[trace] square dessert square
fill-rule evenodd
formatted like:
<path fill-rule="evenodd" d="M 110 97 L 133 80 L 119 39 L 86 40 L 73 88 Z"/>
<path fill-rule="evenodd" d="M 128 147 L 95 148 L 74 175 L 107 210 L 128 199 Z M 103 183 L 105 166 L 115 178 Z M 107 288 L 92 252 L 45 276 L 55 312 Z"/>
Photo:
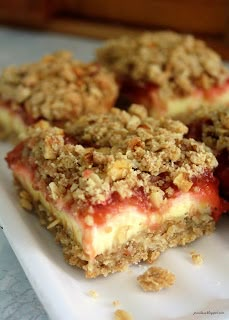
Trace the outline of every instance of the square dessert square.
<path fill-rule="evenodd" d="M 120 96 L 119 107 L 123 103 L 128 105 L 128 101 L 134 103 L 139 103 L 146 106 L 150 115 L 155 117 L 168 116 L 174 118 L 181 119 L 194 110 L 204 105 L 214 105 L 222 103 L 229 105 L 229 74 L 222 61 L 219 55 L 211 49 L 202 41 L 195 38 L 191 35 L 183 35 L 174 32 L 162 31 L 164 32 L 144 33 L 134 37 L 124 36 L 118 39 L 110 40 L 102 47 L 97 52 L 97 60 L 104 65 L 115 74 L 120 87 Z"/>
<path fill-rule="evenodd" d="M 0 77 L 0 133 L 2 137 L 11 135 L 17 138 L 19 134 L 24 133 L 27 126 L 33 124 L 37 121 L 43 119 L 49 121 L 51 124 L 62 127 L 66 121 L 77 118 L 78 116 L 88 112 L 100 113 L 106 112 L 114 105 L 117 95 L 118 90 L 113 75 L 102 67 L 97 63 L 83 63 L 77 60 L 73 59 L 70 52 L 62 51 L 47 55 L 37 62 L 25 65 L 7 67 L 2 73 Z"/>
<path fill-rule="evenodd" d="M 190 117 L 185 120 L 189 128 L 188 136 L 200 141 L 204 142 L 207 146 L 211 148 L 217 159 L 219 164 L 215 171 L 215 174 L 219 180 L 220 184 L 220 194 L 229 202 L 229 107 L 223 105 L 212 108 L 202 108 L 193 113 Z"/>
<path fill-rule="evenodd" d="M 21 203 L 27 210 L 34 208 L 42 223 L 55 233 L 56 240 L 61 244 L 65 258 L 69 264 L 82 268 L 88 278 L 124 270 L 128 265 L 142 261 L 152 262 L 167 248 L 185 244 L 213 231 L 217 220 L 224 209 L 218 194 L 218 181 L 213 175 L 213 169 L 218 165 L 215 157 L 204 144 L 183 137 L 188 129 L 182 122 L 166 119 L 156 120 L 146 116 L 146 111 L 143 106 L 133 105 L 128 112 L 112 108 L 110 113 L 98 115 L 92 114 L 83 116 L 73 123 L 66 124 L 65 130 L 51 126 L 46 122 L 41 122 L 30 129 L 28 137 L 12 150 L 7 156 L 7 162 L 13 173 L 20 190 Z"/>

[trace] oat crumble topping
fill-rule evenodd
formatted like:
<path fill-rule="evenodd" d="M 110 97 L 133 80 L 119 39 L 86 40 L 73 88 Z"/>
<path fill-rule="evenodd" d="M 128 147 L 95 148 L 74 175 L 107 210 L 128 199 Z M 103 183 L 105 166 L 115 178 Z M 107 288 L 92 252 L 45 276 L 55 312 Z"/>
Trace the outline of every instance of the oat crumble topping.
<path fill-rule="evenodd" d="M 115 108 L 110 113 L 99 115 L 85 115 L 73 124 L 66 126 L 66 130 L 50 126 L 45 122 L 38 123 L 33 129 L 29 129 L 29 137 L 24 146 L 23 155 L 32 165 L 36 164 L 35 180 L 42 181 L 52 200 L 65 197 L 81 203 L 90 201 L 92 205 L 103 203 L 114 193 L 118 194 L 120 198 L 128 198 L 135 194 L 136 190 L 141 189 L 153 206 L 159 207 L 168 197 L 173 196 L 174 187 L 186 192 L 192 187 L 192 178 L 203 174 L 207 171 L 211 171 L 217 164 L 215 157 L 204 144 L 183 137 L 188 128 L 180 122 L 167 119 L 156 120 L 150 117 L 140 118 L 136 115 L 136 110 L 142 106 L 133 105 L 130 109 L 129 113 Z M 84 221 L 89 225 L 93 224 L 93 220 L 90 216 L 93 212 L 93 207 Z"/>
<path fill-rule="evenodd" d="M 228 106 L 217 106 L 219 107 L 210 108 L 208 107 L 202 108 L 193 113 L 192 117 L 189 119 L 190 125 L 195 124 L 201 123 L 201 130 L 200 134 L 201 134 L 200 140 L 204 142 L 208 146 L 217 153 L 219 153 L 226 148 L 229 152 L 229 110 Z"/>
<path fill-rule="evenodd" d="M 164 31 L 162 32 L 144 33 L 139 36 L 133 37 L 124 36 L 118 39 L 110 40 L 101 48 L 97 51 L 97 59 L 115 73 L 122 80 L 126 78 L 141 83 L 152 83 L 160 87 L 160 91 L 161 96 L 170 96 L 174 94 L 188 94 L 197 88 L 209 89 L 213 86 L 222 84 L 228 77 L 228 73 L 219 55 L 211 49 L 202 41 L 195 38 L 191 35 L 182 35 L 174 32 Z"/>
<path fill-rule="evenodd" d="M 13 66 L 6 68 L 2 73 L 0 79 L 0 91 L 1 99 L 11 103 L 11 108 L 15 111 L 23 110 L 34 120 L 42 118 L 50 121 L 67 120 L 74 118 L 81 114 L 92 111 L 96 113 L 108 111 L 111 108 L 117 96 L 117 86 L 112 74 L 96 63 L 83 63 L 73 59 L 71 53 L 66 51 L 56 52 L 56 53 L 44 56 L 40 61 L 33 63 L 17 67 Z"/>
<path fill-rule="evenodd" d="M 137 277 L 137 280 L 139 284 L 144 291 L 159 291 L 164 288 L 167 288 L 173 285 L 175 281 L 175 275 L 167 270 L 159 267 L 150 267 L 145 273 Z"/>

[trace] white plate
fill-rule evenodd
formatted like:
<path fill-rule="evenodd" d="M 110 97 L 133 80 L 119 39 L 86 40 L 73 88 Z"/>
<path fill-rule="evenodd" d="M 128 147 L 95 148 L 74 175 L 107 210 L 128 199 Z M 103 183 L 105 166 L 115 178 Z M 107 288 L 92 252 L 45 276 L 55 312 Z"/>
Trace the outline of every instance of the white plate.
<path fill-rule="evenodd" d="M 132 267 L 128 271 L 103 278 L 103 277 L 93 280 L 86 280 L 82 271 L 69 266 L 64 262 L 61 250 L 55 243 L 49 232 L 42 228 L 35 216 L 29 214 L 20 208 L 10 173 L 4 161 L 4 156 L 10 148 L 6 143 L 0 143 L 0 216 L 4 231 L 27 276 L 51 319 L 56 320 L 73 320 L 83 319 L 106 320 L 113 319 L 114 307 L 111 302 L 118 299 L 121 303 L 119 307 L 126 310 L 132 314 L 134 319 L 153 320 L 167 320 L 172 319 L 187 320 L 198 319 L 229 320 L 229 217 L 225 216 L 218 225 L 217 230 L 213 235 L 203 238 L 183 248 L 170 249 L 161 256 L 155 265 L 167 268 L 176 274 L 176 284 L 170 288 L 157 293 L 145 293 L 137 286 L 136 277 L 148 267 L 144 264 Z M 204 264 L 200 266 L 193 265 L 189 254 L 192 248 L 204 256 Z M 96 300 L 88 295 L 89 290 L 94 290 L 100 295 Z"/>

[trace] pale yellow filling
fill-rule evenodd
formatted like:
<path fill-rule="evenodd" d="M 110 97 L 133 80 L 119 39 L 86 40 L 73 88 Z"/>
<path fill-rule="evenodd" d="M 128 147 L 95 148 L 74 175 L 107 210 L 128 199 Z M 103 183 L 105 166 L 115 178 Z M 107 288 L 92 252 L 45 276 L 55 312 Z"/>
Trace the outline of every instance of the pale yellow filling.
<path fill-rule="evenodd" d="M 7 136 L 12 133 L 14 133 L 18 136 L 24 133 L 26 128 L 26 126 L 20 116 L 16 114 L 14 114 L 5 108 L 0 106 L 0 128 L 2 128 L 4 132 L 2 133 Z"/>
<path fill-rule="evenodd" d="M 190 96 L 177 98 L 169 99 L 165 101 L 160 101 L 160 105 L 154 105 L 155 101 L 152 101 L 152 107 L 149 113 L 153 116 L 158 117 L 166 115 L 165 116 L 183 120 L 181 119 L 187 118 L 188 114 L 189 114 L 196 109 L 206 106 L 211 106 L 229 105 L 229 88 L 227 90 L 208 99 L 200 92 Z"/>
<path fill-rule="evenodd" d="M 181 113 L 186 113 L 187 117 L 187 113 L 191 112 L 196 109 L 202 107 L 200 106 L 205 106 L 212 105 L 210 106 L 229 104 L 229 90 L 225 90 L 222 94 L 216 96 L 211 99 L 207 99 L 202 95 L 196 95 L 178 99 L 172 99 L 167 102 L 167 115 L 173 117 L 173 118 L 183 114 Z"/>
<path fill-rule="evenodd" d="M 51 213 L 64 227 L 68 232 L 82 247 L 87 257 L 92 259 L 99 254 L 110 252 L 119 246 L 125 243 L 142 232 L 151 230 L 164 222 L 164 221 L 184 216 L 188 216 L 190 213 L 198 211 L 202 213 L 210 213 L 210 207 L 208 203 L 204 201 L 197 201 L 195 194 L 192 192 L 182 193 L 177 197 L 166 202 L 166 204 L 156 211 L 151 214 L 145 214 L 141 212 L 139 208 L 129 205 L 123 206 L 118 213 L 109 215 L 107 222 L 101 225 L 97 225 L 93 223 L 93 215 L 87 216 L 83 222 L 79 219 L 76 211 L 74 214 L 70 214 L 61 209 L 61 202 L 57 202 L 55 206 L 46 200 L 44 194 L 37 190 L 34 190 L 31 184 L 29 177 L 24 170 L 20 170 L 20 172 L 16 172 L 17 177 L 23 186 L 32 196 L 35 201 L 40 201 L 47 211 Z"/>

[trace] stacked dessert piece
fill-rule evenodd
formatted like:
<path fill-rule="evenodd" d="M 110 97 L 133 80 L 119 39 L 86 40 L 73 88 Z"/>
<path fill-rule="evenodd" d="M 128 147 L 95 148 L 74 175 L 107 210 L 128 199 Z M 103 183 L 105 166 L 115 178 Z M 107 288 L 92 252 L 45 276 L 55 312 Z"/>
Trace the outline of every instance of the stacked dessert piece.
<path fill-rule="evenodd" d="M 144 33 L 136 37 L 129 37 L 125 36 L 118 39 L 108 41 L 97 53 L 97 58 L 99 62 L 115 73 L 119 85 L 122 98 L 120 102 L 128 100 L 133 103 L 139 103 L 146 106 L 150 115 L 157 117 L 168 116 L 181 119 L 186 117 L 186 114 L 203 105 L 229 104 L 229 74 L 225 67 L 219 55 L 211 49 L 207 47 L 203 41 L 198 40 L 190 35 L 183 35 L 172 32 L 157 32 L 153 33 Z"/>
<path fill-rule="evenodd" d="M 112 107 L 117 97 L 118 89 L 115 81 L 113 75 L 97 63 L 83 63 L 73 59 L 69 52 L 58 52 L 53 54 L 45 56 L 38 62 L 18 67 L 10 67 L 5 69 L 0 78 L 0 132 L 2 136 L 6 136 L 10 135 L 16 137 L 20 134 L 25 132 L 26 127 L 41 119 L 44 119 L 55 125 L 62 127 L 66 121 L 88 112 L 93 112 L 97 113 L 106 112 Z"/>
<path fill-rule="evenodd" d="M 57 241 L 61 242 L 66 260 L 72 265 L 81 267 L 89 278 L 122 270 L 130 264 L 145 261 L 151 262 L 166 248 L 185 244 L 214 230 L 214 225 L 223 210 L 221 200 L 218 194 L 218 183 L 212 173 L 217 164 L 215 157 L 205 145 L 183 136 L 187 133 L 187 127 L 177 120 L 157 120 L 144 116 L 144 109 L 134 104 L 128 113 L 117 109 L 112 109 L 110 113 L 100 115 L 90 114 L 67 126 L 65 130 L 51 126 L 43 122 L 37 124 L 31 131 L 27 139 L 22 142 L 7 156 L 7 161 L 21 190 L 22 200 L 34 207 L 47 227 L 55 231 Z"/>
<path fill-rule="evenodd" d="M 197 111 L 193 113 L 190 117 L 186 119 L 186 122 L 189 127 L 189 131 L 188 136 L 200 141 L 202 141 L 211 148 L 218 160 L 218 165 L 215 171 L 215 175 L 216 175 L 220 182 L 220 192 L 223 197 L 229 202 L 229 106 L 219 106 L 211 109 L 207 108 L 201 108 Z"/>
<path fill-rule="evenodd" d="M 190 131 L 182 122 L 169 119 L 168 116 L 179 117 L 190 116 L 190 110 L 200 107 L 200 113 L 219 102 L 228 103 L 229 99 L 228 73 L 218 55 L 191 36 L 183 36 L 170 32 L 145 34 L 134 39 L 125 38 L 109 42 L 98 54 L 98 62 L 83 64 L 74 60 L 65 52 L 47 56 L 37 63 L 17 68 L 7 68 L 0 77 L 0 124 L 5 134 L 23 134 L 24 139 L 7 155 L 6 159 L 18 186 L 22 206 L 29 210 L 34 209 L 43 224 L 54 233 L 57 241 L 61 244 L 66 260 L 72 265 L 82 268 L 88 278 L 123 270 L 130 264 L 142 261 L 153 262 L 166 248 L 185 244 L 213 231 L 217 220 L 226 209 L 226 204 L 220 197 L 218 178 L 214 176 L 218 163 L 227 148 L 228 160 L 228 135 L 223 134 L 219 144 L 206 137 L 206 130 L 201 128 L 200 135 L 193 135 L 211 147 L 220 144 L 220 149 L 214 147 L 215 155 L 204 143 L 196 141 L 189 136 L 195 132 L 197 115 L 190 117 Z M 131 100 L 145 103 L 146 108 L 133 103 L 127 112 L 113 107 L 118 94 L 118 86 L 122 95 L 126 93 Z M 224 115 L 218 114 L 210 119 L 218 126 L 219 118 L 222 124 L 217 133 L 229 128 L 227 111 Z M 221 178 L 221 173 L 216 175 Z"/>

